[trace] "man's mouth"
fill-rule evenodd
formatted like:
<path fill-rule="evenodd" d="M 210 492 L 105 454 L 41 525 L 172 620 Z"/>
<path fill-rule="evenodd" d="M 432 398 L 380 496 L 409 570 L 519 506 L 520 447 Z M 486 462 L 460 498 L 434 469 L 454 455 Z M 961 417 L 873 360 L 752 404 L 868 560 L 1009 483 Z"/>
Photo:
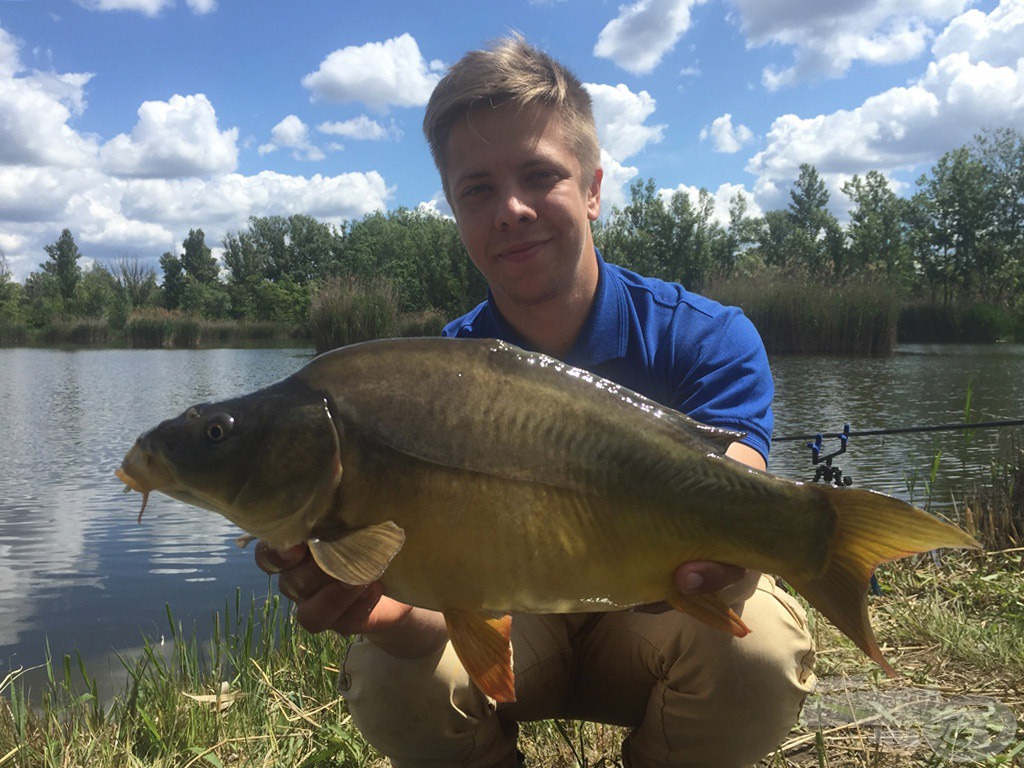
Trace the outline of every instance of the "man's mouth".
<path fill-rule="evenodd" d="M 513 245 L 503 249 L 499 254 L 499 258 L 515 263 L 527 261 L 537 255 L 544 245 L 546 241 L 532 241 L 534 242 L 524 243 Z"/>

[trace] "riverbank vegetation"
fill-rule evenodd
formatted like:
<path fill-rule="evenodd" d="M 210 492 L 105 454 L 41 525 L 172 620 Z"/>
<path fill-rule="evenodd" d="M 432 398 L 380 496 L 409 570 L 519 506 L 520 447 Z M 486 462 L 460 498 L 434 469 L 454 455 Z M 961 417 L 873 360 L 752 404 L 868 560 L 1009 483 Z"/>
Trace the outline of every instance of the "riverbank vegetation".
<path fill-rule="evenodd" d="M 728 223 L 718 221 L 711 193 L 660 192 L 653 179 L 633 183 L 628 204 L 608 212 L 594 227 L 595 240 L 607 259 L 646 274 L 682 282 L 686 287 L 743 307 L 763 334 L 770 352 L 795 351 L 886 353 L 898 339 L 905 342 L 1024 340 L 1024 136 L 1012 129 L 991 130 L 943 156 L 905 197 L 898 196 L 881 172 L 852 177 L 841 188 L 849 219 L 843 226 L 830 211 L 830 193 L 814 166 L 802 165 L 786 208 L 752 214 L 748 198 L 740 193 L 729 202 Z M 53 344 L 65 345 L 188 346 L 223 343 L 225 338 L 300 337 L 330 344 L 384 334 L 434 332 L 443 320 L 465 312 L 485 296 L 486 286 L 465 255 L 453 220 L 424 210 L 377 212 L 338 227 L 301 215 L 250 218 L 247 229 L 225 236 L 216 258 L 201 229 L 190 230 L 179 253 L 163 253 L 159 272 L 136 254 L 105 263 L 86 258 L 67 229 L 46 250 L 44 262 L 21 283 L 14 281 L 0 252 L 0 345 Z"/>
<path fill-rule="evenodd" d="M 1024 762 L 1024 571 L 1024 449 L 1019 439 L 1012 442 L 979 485 L 955 494 L 962 523 L 985 544 L 986 553 L 945 552 L 905 559 L 878 569 L 882 594 L 870 597 L 873 626 L 886 655 L 903 676 L 889 681 L 852 643 L 810 610 L 818 651 L 817 670 L 822 690 L 809 700 L 802 719 L 778 750 L 759 764 L 759 768 L 953 768 L 960 765 L 1015 766 Z M 29 690 L 21 670 L 0 679 L 0 768 L 56 768 L 66 766 L 171 768 L 251 766 L 382 768 L 387 763 L 365 743 L 353 725 L 335 683 L 345 641 L 332 633 L 311 636 L 296 625 L 289 606 L 271 588 L 266 598 L 248 605 L 240 596 L 215 615 L 213 636 L 201 638 L 176 622 L 168 608 L 167 644 L 148 642 L 136 658 L 124 658 L 127 686 L 113 701 L 102 701 L 86 667 L 70 656 L 50 661 L 44 690 Z M 524 723 L 519 743 L 530 768 L 618 766 L 623 728 L 567 721 Z M 839 713 L 826 723 L 818 715 L 837 690 L 843 694 L 833 708 Z"/>

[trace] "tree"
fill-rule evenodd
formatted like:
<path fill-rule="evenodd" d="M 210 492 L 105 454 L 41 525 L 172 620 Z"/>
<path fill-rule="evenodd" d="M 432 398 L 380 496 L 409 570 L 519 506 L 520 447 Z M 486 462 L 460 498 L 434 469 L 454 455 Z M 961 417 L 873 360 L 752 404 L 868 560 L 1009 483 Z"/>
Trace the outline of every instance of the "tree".
<path fill-rule="evenodd" d="M 837 250 L 839 225 L 837 221 L 827 208 L 830 197 L 824 183 L 814 166 L 801 163 L 799 175 L 790 194 L 791 201 L 788 208 L 788 215 L 793 228 L 785 245 L 787 252 L 786 259 L 802 265 L 811 275 L 823 275 L 828 262 L 837 262 Z"/>
<path fill-rule="evenodd" d="M 977 285 L 983 288 L 990 282 L 993 265 L 989 252 L 984 246 L 984 235 L 992 223 L 994 207 L 987 181 L 985 166 L 973 156 L 965 146 L 943 155 L 928 175 L 920 177 L 917 183 L 919 190 L 911 200 L 911 205 L 916 208 L 911 217 L 922 229 L 915 238 L 916 255 L 934 298 L 941 293 L 943 303 L 949 303 L 958 295 L 963 298 L 970 297 Z"/>
<path fill-rule="evenodd" d="M 976 137 L 970 149 L 973 156 L 984 166 L 989 202 L 992 207 L 992 223 L 985 239 L 986 253 L 982 260 L 990 273 L 982 275 L 989 283 L 980 289 L 997 300 L 1014 305 L 1019 301 L 1024 287 L 1024 135 L 1010 127 L 985 132 Z"/>
<path fill-rule="evenodd" d="M 44 273 L 54 278 L 60 296 L 66 302 L 72 298 L 77 284 L 81 276 L 81 269 L 78 263 L 81 255 L 70 230 L 65 228 L 56 242 L 51 245 L 43 246 L 49 258 L 39 266 Z"/>
<path fill-rule="evenodd" d="M 909 279 L 909 251 L 906 234 L 905 202 L 894 193 L 884 175 L 872 169 L 863 178 L 857 174 L 843 185 L 842 190 L 850 199 L 853 204 L 847 229 L 847 260 L 838 273 L 843 276 L 865 272 L 882 272 L 889 279 Z"/>
<path fill-rule="evenodd" d="M 10 321 L 17 320 L 21 315 L 21 307 L 22 289 L 20 285 L 13 280 L 5 252 L 0 247 L 0 321 Z"/>
<path fill-rule="evenodd" d="M 191 230 L 183 242 L 183 253 L 181 257 L 182 268 L 186 275 L 203 285 L 208 285 L 218 281 L 219 271 L 216 259 L 212 255 L 212 251 L 205 243 L 205 236 L 202 229 Z"/>
<path fill-rule="evenodd" d="M 158 288 L 156 280 L 156 272 L 153 267 L 144 265 L 137 256 L 119 258 L 115 263 L 109 266 L 108 270 L 113 277 L 119 289 L 125 296 L 128 304 L 132 309 L 144 307 L 151 304 L 158 293 Z"/>
<path fill-rule="evenodd" d="M 163 304 L 166 309 L 174 310 L 180 307 L 184 293 L 186 283 L 184 270 L 181 259 L 170 252 L 165 252 L 161 257 L 159 262 L 163 273 Z"/>

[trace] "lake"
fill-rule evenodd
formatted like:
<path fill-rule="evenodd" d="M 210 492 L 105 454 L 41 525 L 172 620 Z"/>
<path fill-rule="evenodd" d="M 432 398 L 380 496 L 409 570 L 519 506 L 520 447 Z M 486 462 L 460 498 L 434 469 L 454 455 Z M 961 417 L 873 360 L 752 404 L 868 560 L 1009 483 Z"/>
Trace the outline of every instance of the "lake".
<path fill-rule="evenodd" d="M 269 580 L 253 564 L 251 551 L 236 548 L 237 528 L 222 518 L 154 494 L 141 522 L 136 522 L 141 496 L 122 494 L 123 486 L 112 474 L 137 434 L 195 403 L 245 393 L 293 373 L 313 355 L 309 349 L 272 349 L 56 351 L 0 348 L 0 680 L 11 670 L 36 666 L 45 661 L 47 643 L 54 658 L 78 651 L 98 679 L 122 679 L 117 653 L 131 655 L 146 636 L 156 641 L 168 632 L 167 609 L 189 632 L 194 627 L 201 638 L 208 630 L 212 612 L 232 603 L 239 588 L 246 604 L 267 594 Z M 906 346 L 887 359 L 779 355 L 771 361 L 776 380 L 776 437 L 841 431 L 846 422 L 856 431 L 962 422 L 969 391 L 973 422 L 1024 418 L 1024 345 Z M 940 455 L 939 479 L 932 494 L 932 509 L 953 510 L 948 488 L 983 478 L 1010 430 L 976 430 L 968 441 L 962 431 L 850 438 L 848 453 L 834 460 L 859 486 L 881 490 L 924 505 L 933 456 Z M 772 452 L 771 471 L 793 479 L 812 481 L 815 471 L 803 441 L 777 443 Z M 838 448 L 838 440 L 825 440 L 825 451 Z"/>

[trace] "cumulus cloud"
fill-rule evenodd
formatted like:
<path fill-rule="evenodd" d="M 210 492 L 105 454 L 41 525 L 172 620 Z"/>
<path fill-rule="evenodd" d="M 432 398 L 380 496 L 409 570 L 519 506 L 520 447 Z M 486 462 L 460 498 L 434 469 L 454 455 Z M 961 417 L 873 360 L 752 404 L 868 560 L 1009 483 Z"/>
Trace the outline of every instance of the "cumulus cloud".
<path fill-rule="evenodd" d="M 753 156 L 746 169 L 758 177 L 756 191 L 759 203 L 766 208 L 776 207 L 798 173 L 800 163 L 812 163 L 834 190 L 850 175 L 875 169 L 884 172 L 912 168 L 924 162 L 933 162 L 947 151 L 969 142 L 978 132 L 996 125 L 1024 130 L 1024 56 L 1012 66 L 994 66 L 986 62 L 973 62 L 969 54 L 960 52 L 930 63 L 924 75 L 909 86 L 890 89 L 870 98 L 856 108 L 804 119 L 792 114 L 777 117 L 768 132 L 766 149 Z"/>
<path fill-rule="evenodd" d="M 1004 0 L 988 15 L 974 8 L 952 21 L 934 43 L 932 50 L 937 58 L 961 52 L 967 53 L 973 61 L 984 61 L 997 66 L 1014 66 L 1024 52 L 1024 5 L 1018 0 Z"/>
<path fill-rule="evenodd" d="M 139 119 L 130 135 L 120 134 L 101 147 L 100 158 L 104 169 L 113 175 L 130 177 L 171 178 L 207 175 L 230 172 L 237 166 L 237 128 L 219 131 L 214 107 L 204 94 L 184 96 L 175 94 L 169 101 L 146 101 L 138 110 Z"/>
<path fill-rule="evenodd" d="M 376 141 L 401 138 L 402 132 L 393 120 L 387 127 L 363 114 L 358 117 L 343 121 L 327 121 L 317 126 L 317 130 L 325 134 L 339 136 L 350 139 Z"/>
<path fill-rule="evenodd" d="M 713 120 L 710 126 L 705 126 L 701 131 L 699 138 L 703 141 L 711 137 L 715 151 L 730 154 L 738 152 L 741 148 L 753 139 L 753 133 L 748 127 L 742 124 L 734 126 L 732 122 L 732 116 L 729 112 Z"/>
<path fill-rule="evenodd" d="M 645 122 L 656 110 L 656 101 L 647 91 L 633 92 L 624 84 L 613 86 L 601 84 L 588 83 L 584 85 L 591 96 L 600 146 L 613 158 L 623 161 L 644 149 L 648 144 L 660 142 L 664 138 L 665 125 L 646 125 Z"/>
<path fill-rule="evenodd" d="M 82 136 L 69 125 L 69 121 L 80 114 L 85 107 L 85 87 L 93 76 L 87 73 L 59 73 L 23 72 L 16 40 L 0 27 L 0 163 L 36 166 L 52 166 L 70 167 L 90 164 L 96 148 L 95 139 Z"/>
<path fill-rule="evenodd" d="M 142 13 L 148 16 L 155 16 L 164 8 L 173 5 L 173 0 L 75 0 L 78 4 L 89 10 L 100 11 L 133 11 Z"/>
<path fill-rule="evenodd" d="M 601 163 L 603 171 L 603 176 L 601 188 L 601 207 L 603 215 L 610 212 L 613 207 L 622 208 L 629 203 L 628 186 L 639 174 L 639 168 L 624 165 L 610 155 L 606 150 L 601 149 Z"/>
<path fill-rule="evenodd" d="M 612 60 L 617 65 L 634 74 L 645 74 L 654 70 L 666 54 L 671 51 L 682 36 L 691 26 L 691 9 L 707 0 L 638 0 L 630 5 L 620 6 L 619 15 L 605 26 L 600 33 L 593 51 L 594 55 Z"/>
<path fill-rule="evenodd" d="M 174 6 L 174 0 L 74 0 L 77 4 L 89 10 L 98 11 L 123 11 L 138 12 L 151 17 L 158 15 L 163 9 Z M 210 13 L 217 9 L 217 0 L 185 0 L 186 4 L 194 14 L 201 15 Z"/>
<path fill-rule="evenodd" d="M 257 151 L 262 155 L 270 153 L 281 147 L 294 149 L 293 156 L 299 159 L 315 161 L 322 160 L 325 156 L 323 152 L 310 141 L 309 129 L 302 120 L 293 114 L 286 117 L 273 128 L 271 134 L 272 138 L 271 142 L 260 146 Z"/>
<path fill-rule="evenodd" d="M 784 68 L 768 67 L 763 71 L 762 82 L 771 91 L 809 79 L 834 78 L 844 75 L 856 60 L 876 64 L 891 64 L 909 61 L 923 54 L 935 33 L 933 27 L 959 15 L 971 0 L 905 0 L 899 4 L 884 0 L 861 0 L 855 3 L 828 3 L 817 0 L 779 0 L 769 3 L 758 0 L 729 0 L 739 11 L 739 23 L 751 46 L 781 45 L 794 47 L 794 65 Z"/>
<path fill-rule="evenodd" d="M 302 80 L 303 86 L 312 91 L 314 99 L 335 103 L 359 101 L 376 112 L 385 112 L 390 106 L 412 107 L 425 105 L 444 68 L 439 61 L 428 62 L 424 59 L 414 38 L 407 33 L 381 43 L 373 42 L 358 46 L 349 46 L 330 53 L 321 63 L 318 70 L 305 76 Z"/>

